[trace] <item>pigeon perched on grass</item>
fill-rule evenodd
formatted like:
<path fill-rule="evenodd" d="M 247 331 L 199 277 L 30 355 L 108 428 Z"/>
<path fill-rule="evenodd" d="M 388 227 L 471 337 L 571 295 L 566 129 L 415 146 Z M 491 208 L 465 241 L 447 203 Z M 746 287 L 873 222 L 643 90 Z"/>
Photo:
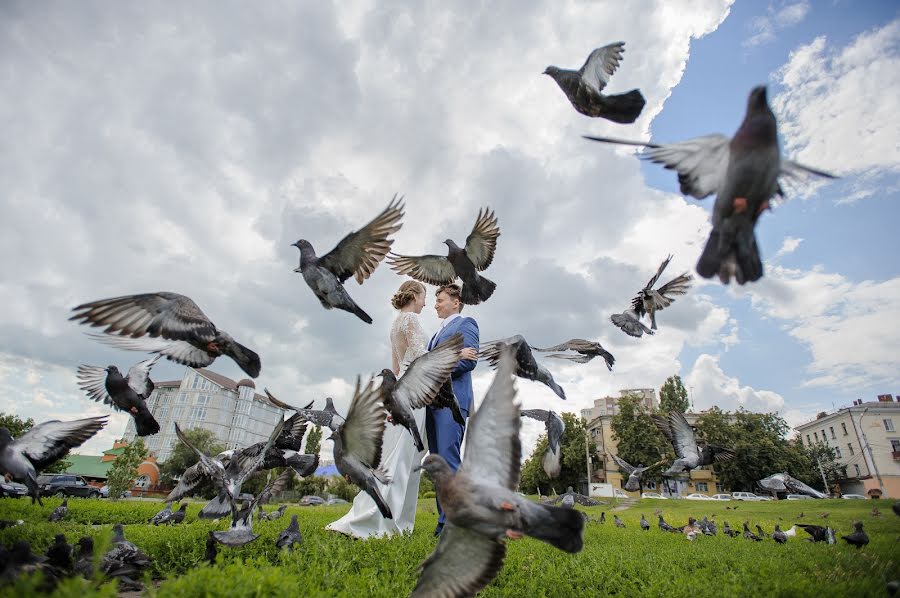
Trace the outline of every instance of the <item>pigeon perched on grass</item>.
<path fill-rule="evenodd" d="M 94 549 L 93 538 L 86 536 L 79 539 L 78 544 L 78 552 L 75 558 L 73 569 L 76 574 L 81 576 L 86 579 L 92 579 L 94 574 Z"/>
<path fill-rule="evenodd" d="M 387 207 L 364 227 L 345 236 L 333 250 L 318 258 L 313 247 L 305 238 L 292 244 L 300 250 L 300 264 L 294 271 L 301 274 L 309 287 L 325 309 L 337 308 L 352 313 L 368 324 L 372 324 L 372 318 L 355 303 L 343 285 L 352 275 L 360 285 L 369 277 L 388 252 L 393 242 L 388 236 L 400 230 L 404 206 L 402 200 L 395 195 Z"/>
<path fill-rule="evenodd" d="M 280 533 L 276 541 L 276 547 L 281 550 L 286 549 L 293 552 L 294 546 L 299 546 L 302 542 L 302 536 L 299 529 L 297 514 L 294 514 L 288 527 Z"/>
<path fill-rule="evenodd" d="M 640 338 L 644 334 L 653 335 L 654 331 L 646 326 L 640 321 L 640 317 L 634 309 L 627 309 L 619 314 L 613 314 L 610 318 L 611 322 L 630 336 Z"/>
<path fill-rule="evenodd" d="M 207 535 L 204 559 L 211 566 L 215 565 L 218 552 L 217 545 L 218 543 L 212 530 L 210 530 Z"/>
<path fill-rule="evenodd" d="M 157 526 L 162 523 L 167 522 L 172 515 L 171 502 L 167 502 L 165 507 L 148 520 L 148 523 Z"/>
<path fill-rule="evenodd" d="M 690 289 L 692 277 L 685 272 L 656 289 L 653 287 L 674 256 L 670 255 L 661 263 L 656 273 L 632 301 L 632 309 L 639 318 L 646 314 L 650 316 L 651 330 L 657 330 L 656 317 L 656 312 L 668 307 L 675 300 L 673 295 L 683 295 Z"/>
<path fill-rule="evenodd" d="M 152 563 L 152 559 L 144 553 L 134 544 L 125 538 L 122 524 L 115 524 L 113 530 L 112 547 L 103 555 L 100 565 L 101 571 L 108 576 L 119 579 L 119 590 L 139 590 L 143 588 L 142 582 L 137 581 Z"/>
<path fill-rule="evenodd" d="M 657 427 L 673 447 L 677 457 L 670 467 L 661 475 L 670 476 L 702 466 L 732 459 L 736 456 L 733 450 L 726 448 L 707 444 L 699 445 L 693 429 L 687 421 L 683 413 L 672 411 L 667 418 L 656 415 L 650 416 Z"/>
<path fill-rule="evenodd" d="M 566 400 L 565 391 L 561 386 L 555 382 L 551 373 L 542 365 L 537 362 L 533 355 L 529 343 L 520 335 L 488 342 L 480 344 L 479 354 L 480 358 L 487 361 L 495 369 L 504 347 L 512 347 L 516 365 L 515 375 L 522 378 L 543 383 L 550 388 L 562 399 Z"/>
<path fill-rule="evenodd" d="M 784 533 L 786 537 L 795 537 L 796 535 L 796 531 L 797 525 L 793 525 L 792 527 L 787 530 L 782 533 Z"/>
<path fill-rule="evenodd" d="M 463 335 L 455 334 L 430 351 L 413 360 L 399 381 L 390 369 L 383 369 L 380 375 L 383 380 L 380 388 L 381 398 L 386 409 L 391 416 L 394 425 L 401 425 L 409 431 L 418 452 L 425 451 L 425 446 L 415 420 L 414 410 L 431 405 L 444 383 L 448 381 L 453 370 L 459 361 L 459 354 L 463 347 Z"/>
<path fill-rule="evenodd" d="M 100 300 L 82 304 L 73 309 L 77 313 L 69 319 L 96 327 L 106 326 L 103 335 L 89 335 L 97 340 L 120 349 L 158 353 L 177 363 L 194 368 L 205 367 L 213 363 L 218 356 L 225 355 L 233 359 L 247 375 L 254 379 L 259 376 L 261 368 L 260 358 L 255 352 L 237 342 L 225 331 L 217 328 L 193 300 L 186 296 L 170 292 L 156 292 Z"/>
<path fill-rule="evenodd" d="M 107 416 L 99 416 L 64 422 L 56 420 L 47 421 L 36 425 L 16 439 L 13 439 L 8 429 L 0 426 L 0 475 L 7 476 L 26 485 L 33 505 L 35 501 L 42 505 L 37 480 L 37 472 L 42 471 L 67 454 L 69 450 L 79 446 L 92 437 L 107 424 Z"/>
<path fill-rule="evenodd" d="M 660 461 L 647 467 L 643 467 L 640 463 L 637 467 L 631 465 L 616 455 L 611 453 L 612 458 L 622 472 L 629 477 L 625 485 L 625 490 L 630 491 L 638 491 L 640 488 L 640 480 L 641 476 L 644 472 L 657 466 L 665 461 Z"/>
<path fill-rule="evenodd" d="M 548 444 L 542 460 L 542 466 L 545 472 L 550 479 L 554 479 L 558 477 L 561 471 L 561 442 L 565 429 L 565 423 L 553 410 L 534 409 L 521 411 L 521 416 L 544 422 L 547 433 Z"/>
<path fill-rule="evenodd" d="M 697 272 L 705 279 L 717 275 L 725 285 L 734 277 L 740 285 L 757 280 L 764 275 L 754 230 L 760 215 L 768 208 L 770 199 L 775 195 L 785 195 L 781 184 L 787 179 L 803 179 L 813 176 L 836 178 L 831 174 L 814 169 L 784 158 L 781 154 L 778 144 L 776 119 L 768 104 L 766 86 L 759 86 L 750 91 L 745 118 L 733 137 L 716 134 L 672 144 L 657 144 L 587 136 L 590 140 L 647 147 L 643 157 L 677 171 L 682 193 L 701 199 L 713 194 L 717 196 L 712 215 L 712 231 L 697 265 Z"/>
<path fill-rule="evenodd" d="M 615 527 L 621 528 L 625 528 L 626 527 L 624 522 L 616 515 L 614 515 L 614 523 Z"/>
<path fill-rule="evenodd" d="M 95 366 L 80 365 L 77 371 L 79 386 L 92 400 L 112 406 L 116 409 L 128 413 L 133 417 L 137 435 L 142 437 L 158 433 L 161 428 L 146 405 L 146 400 L 154 389 L 154 385 L 150 378 L 150 371 L 161 355 L 157 355 L 131 367 L 124 378 L 116 366 L 111 365 L 106 368 Z"/>
<path fill-rule="evenodd" d="M 645 518 L 643 514 L 641 515 L 640 524 L 640 528 L 644 531 L 649 531 L 650 527 L 649 523 Z"/>
<path fill-rule="evenodd" d="M 579 355 L 568 355 L 557 353 L 546 356 L 549 358 L 553 358 L 569 360 L 578 363 L 586 363 L 597 357 L 602 357 L 606 364 L 609 372 L 616 361 L 612 354 L 605 350 L 599 342 L 594 342 L 581 339 L 571 339 L 563 343 L 546 348 L 530 347 L 535 351 L 543 352 L 574 351 Z"/>
<path fill-rule="evenodd" d="M 760 541 L 763 539 L 758 536 L 751 531 L 750 530 L 747 522 L 743 522 L 743 538 L 751 540 L 756 541 Z"/>
<path fill-rule="evenodd" d="M 67 542 L 64 534 L 57 534 L 52 544 L 48 548 L 46 552 L 46 556 L 50 565 L 60 570 L 66 572 L 71 571 L 74 565 L 73 556 L 74 548 Z"/>
<path fill-rule="evenodd" d="M 496 375 L 479 408 L 470 419 L 463 462 L 455 473 L 441 456 L 430 453 L 420 466 L 433 477 L 436 493 L 448 518 L 435 551 L 422 565 L 420 576 L 411 596 L 472 596 L 490 583 L 501 570 L 506 551 L 505 540 L 521 538 L 528 535 L 571 553 L 578 553 L 583 547 L 584 514 L 576 510 L 546 506 L 531 501 L 515 492 L 519 482 L 521 449 L 519 434 L 521 420 L 515 400 L 516 392 L 513 381 L 514 358 L 508 350 L 500 357 Z"/>
<path fill-rule="evenodd" d="M 50 593 L 55 589 L 60 577 L 63 573 L 47 562 L 47 557 L 33 553 L 29 541 L 19 540 L 13 544 L 7 554 L 3 554 L 5 550 L 0 551 L 0 564 L 3 568 L 0 574 L 0 584 L 7 585 L 2 582 L 11 583 L 21 576 L 28 576 L 39 573 L 44 576 L 43 582 L 36 588 L 42 593 Z M 1 543 L 0 548 L 4 548 Z"/>
<path fill-rule="evenodd" d="M 814 542 L 824 542 L 828 544 L 835 544 L 834 531 L 829 527 L 824 527 L 816 525 L 804 524 L 796 524 L 796 526 L 803 529 L 811 536 L 810 540 Z"/>
<path fill-rule="evenodd" d="M 600 520 L 599 520 L 601 524 L 605 524 L 606 519 L 605 516 L 605 512 L 601 512 Z"/>
<path fill-rule="evenodd" d="M 19 519 L 17 520 L 12 520 L 0 519 L 0 530 L 12 527 L 15 527 L 24 524 L 24 520 Z"/>
<path fill-rule="evenodd" d="M 468 236 L 464 248 L 459 247 L 453 240 L 448 239 L 443 242 L 449 247 L 447 257 L 435 255 L 410 256 L 391 253 L 387 259 L 390 267 L 400 274 L 409 276 L 421 282 L 438 286 L 452 284 L 458 277 L 463 282 L 460 299 L 466 305 L 476 305 L 490 298 L 497 284 L 477 273 L 487 269 L 493 260 L 500 231 L 496 217 L 490 209 L 480 209 L 474 227 Z"/>
<path fill-rule="evenodd" d="M 69 501 L 66 497 L 61 504 L 53 510 L 47 519 L 51 522 L 57 522 L 63 520 L 67 516 L 69 511 L 67 502 Z"/>
<path fill-rule="evenodd" d="M 734 537 L 740 535 L 740 532 L 732 529 L 726 520 L 723 527 L 723 533 L 730 537 Z"/>
<path fill-rule="evenodd" d="M 278 519 L 282 517 L 288 505 L 279 505 L 278 509 L 268 514 L 267 517 L 270 520 L 274 520 Z"/>
<path fill-rule="evenodd" d="M 764 539 L 769 536 L 764 531 L 759 524 L 755 525 L 757 531 L 757 535 L 761 538 Z"/>
<path fill-rule="evenodd" d="M 857 521 L 853 523 L 854 531 L 847 535 L 842 535 L 841 538 L 851 545 L 855 546 L 858 550 L 869 543 L 869 537 L 864 531 L 862 522 Z"/>
<path fill-rule="evenodd" d="M 775 542 L 781 544 L 785 544 L 788 537 L 784 531 L 782 531 L 779 524 L 776 524 L 772 537 Z"/>
<path fill-rule="evenodd" d="M 543 73 L 553 78 L 565 94 L 572 105 L 579 113 L 591 117 L 600 117 L 617 123 L 626 124 L 633 123 L 639 116 L 645 104 L 645 100 L 640 91 L 635 89 L 623 94 L 613 95 L 605 95 L 601 93 L 620 64 L 624 50 L 624 42 L 616 42 L 594 50 L 589 55 L 583 66 L 577 70 L 561 69 L 555 66 L 548 66 Z"/>
<path fill-rule="evenodd" d="M 669 524 L 663 519 L 663 515 L 659 513 L 658 518 L 658 526 L 660 530 L 667 532 L 678 532 L 680 531 Z"/>
<path fill-rule="evenodd" d="M 895 514 L 895 515 L 900 516 L 900 501 L 893 502 L 892 509 Z"/>
<path fill-rule="evenodd" d="M 289 467 L 283 471 L 276 479 L 266 485 L 253 501 L 248 501 L 240 511 L 233 509 L 231 527 L 226 531 L 212 531 L 213 536 L 217 542 L 230 547 L 238 547 L 243 546 L 257 539 L 259 535 L 253 532 L 252 520 L 254 511 L 261 505 L 267 503 L 274 495 L 283 492 L 294 473 Z"/>

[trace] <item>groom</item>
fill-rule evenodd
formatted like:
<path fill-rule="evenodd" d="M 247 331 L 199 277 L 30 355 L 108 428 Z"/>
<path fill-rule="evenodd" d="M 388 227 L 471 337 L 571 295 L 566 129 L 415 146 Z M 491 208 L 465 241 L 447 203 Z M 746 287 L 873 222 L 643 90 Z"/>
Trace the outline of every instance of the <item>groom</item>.
<path fill-rule="evenodd" d="M 456 333 L 462 333 L 464 341 L 464 347 L 479 350 L 479 328 L 474 318 L 461 316 L 463 305 L 460 299 L 461 287 L 455 284 L 440 286 L 436 293 L 435 307 L 438 317 L 443 320 L 440 330 L 433 336 L 428 346 L 429 351 Z M 447 408 L 433 409 L 429 406 L 426 411 L 426 430 L 430 453 L 442 456 L 453 470 L 457 470 L 460 464 L 460 451 L 464 430 L 464 426 L 457 423 L 453 418 L 451 410 Z M 473 401 L 473 394 L 471 372 L 476 366 L 477 360 L 464 359 L 459 361 L 451 374 L 452 389 L 458 401 L 464 419 L 468 417 Z M 438 502 L 439 519 L 434 534 L 439 536 L 445 523 L 445 515 Z"/>

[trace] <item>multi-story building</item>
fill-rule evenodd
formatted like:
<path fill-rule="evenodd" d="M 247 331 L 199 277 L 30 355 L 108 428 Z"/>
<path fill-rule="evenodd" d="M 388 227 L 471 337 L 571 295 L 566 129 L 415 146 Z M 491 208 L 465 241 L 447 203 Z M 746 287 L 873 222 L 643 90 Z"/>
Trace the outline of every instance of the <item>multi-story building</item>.
<path fill-rule="evenodd" d="M 889 498 L 900 498 L 900 396 L 895 400 L 889 395 L 879 395 L 877 401 L 870 402 L 854 401 L 851 406 L 839 409 L 833 413 L 823 412 L 818 414 L 815 420 L 803 424 L 795 428 L 802 442 L 808 446 L 823 443 L 834 449 L 838 462 L 845 468 L 846 477 L 839 482 L 842 493 L 864 494 Z"/>
<path fill-rule="evenodd" d="M 160 425 L 160 433 L 144 438 L 148 449 L 162 463 L 168 458 L 177 439 L 173 428 L 176 421 L 183 430 L 198 428 L 204 428 L 211 431 L 219 442 L 229 449 L 242 448 L 254 443 L 267 440 L 275 426 L 283 417 L 284 411 L 270 403 L 264 395 L 255 394 L 255 383 L 247 378 L 238 382 L 206 369 L 187 369 L 181 380 L 158 382 L 147 401 L 148 407 Z M 134 423 L 131 419 L 125 430 L 124 439 L 129 442 L 133 441 L 136 435 Z"/>
<path fill-rule="evenodd" d="M 620 395 L 617 397 L 605 397 L 595 400 L 593 408 L 581 410 L 581 416 L 588 422 L 597 417 L 606 415 L 611 416 L 618 414 L 618 403 L 619 399 L 625 396 L 636 396 L 640 397 L 644 408 L 649 411 L 655 410 L 658 406 L 658 400 L 656 396 L 656 390 L 652 388 L 639 388 L 635 389 L 623 389 L 619 391 Z"/>

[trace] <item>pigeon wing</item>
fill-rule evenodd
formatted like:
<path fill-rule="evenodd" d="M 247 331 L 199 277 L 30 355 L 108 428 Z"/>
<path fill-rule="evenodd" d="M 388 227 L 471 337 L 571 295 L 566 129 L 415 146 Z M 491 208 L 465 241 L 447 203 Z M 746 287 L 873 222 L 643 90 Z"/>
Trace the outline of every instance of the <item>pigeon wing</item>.
<path fill-rule="evenodd" d="M 157 355 L 149 359 L 139 362 L 130 368 L 126 377 L 128 384 L 135 393 L 145 398 L 148 398 L 154 387 L 150 377 L 150 371 L 159 359 L 161 355 Z"/>
<path fill-rule="evenodd" d="M 319 264 L 329 270 L 342 282 L 346 281 L 351 275 L 361 284 L 368 278 L 387 254 L 393 242 L 388 236 L 401 229 L 400 219 L 403 215 L 402 197 L 395 196 L 387 207 L 369 223 L 359 230 L 349 234 L 341 240 L 333 250 L 319 259 Z"/>
<path fill-rule="evenodd" d="M 594 352 L 599 348 L 600 344 L 582 339 L 572 339 L 560 344 L 545 348 L 531 347 L 533 350 L 541 352 L 550 352 L 571 350 L 578 352 Z"/>
<path fill-rule="evenodd" d="M 174 425 L 176 436 L 198 456 L 199 460 L 198 464 L 202 472 L 213 480 L 217 487 L 221 487 L 225 485 L 225 468 L 221 462 L 216 461 L 194 446 L 182 432 L 177 422 Z"/>
<path fill-rule="evenodd" d="M 521 410 L 519 414 L 523 417 L 527 417 L 545 423 L 549 420 L 551 416 L 551 412 L 547 410 L 539 409 L 530 409 L 528 410 Z"/>
<path fill-rule="evenodd" d="M 631 475 L 637 469 L 616 455 L 611 453 L 612 458 L 617 465 L 621 471 L 627 475 Z"/>
<path fill-rule="evenodd" d="M 500 573 L 506 553 L 506 546 L 480 534 L 446 522 L 436 549 L 421 565 L 419 579 L 411 595 L 413 597 L 431 597 L 450 598 L 458 596 L 473 596 L 492 581 Z"/>
<path fill-rule="evenodd" d="M 80 365 L 77 370 L 78 386 L 87 394 L 90 399 L 113 407 L 118 410 L 120 409 L 114 402 L 108 393 L 105 384 L 107 372 L 105 368 L 97 366 Z"/>
<path fill-rule="evenodd" d="M 107 424 L 107 416 L 101 416 L 63 422 L 64 421 L 52 420 L 40 423 L 13 441 L 12 445 L 13 449 L 25 455 L 32 463 L 38 472 L 62 457 L 71 449 L 79 446 L 92 437 Z"/>
<path fill-rule="evenodd" d="M 565 422 L 554 412 L 550 410 L 547 423 L 548 445 L 552 450 L 557 451 L 560 445 L 565 429 Z"/>
<path fill-rule="evenodd" d="M 451 283 L 458 277 L 452 265 L 446 257 L 436 255 L 408 256 L 391 253 L 388 257 L 388 262 L 391 268 L 400 274 L 409 276 L 419 281 L 437 286 Z"/>
<path fill-rule="evenodd" d="M 671 295 L 684 295 L 691 288 L 692 275 L 685 272 L 658 288 L 657 293 L 666 299 L 672 301 Z M 669 305 L 661 306 L 655 301 L 658 310 Z"/>
<path fill-rule="evenodd" d="M 479 211 L 478 216 L 471 232 L 466 239 L 465 250 L 468 257 L 475 266 L 477 270 L 482 271 L 488 268 L 493 260 L 497 242 L 500 232 L 497 219 L 492 210 L 484 209 Z"/>
<path fill-rule="evenodd" d="M 430 405 L 444 383 L 449 377 L 459 361 L 459 353 L 463 347 L 463 338 L 462 334 L 457 333 L 430 351 L 423 354 L 412 362 L 402 377 L 398 380 L 394 390 L 395 399 L 404 403 L 410 408 L 414 409 Z"/>
<path fill-rule="evenodd" d="M 673 447 L 679 458 L 700 459 L 699 451 L 694 432 L 683 413 L 677 412 L 672 412 L 669 416 L 669 421 L 672 437 Z"/>
<path fill-rule="evenodd" d="M 177 484 L 169 494 L 166 499 L 167 502 L 177 501 L 193 493 L 194 489 L 209 477 L 200 462 L 187 468 L 182 475 Z"/>
<path fill-rule="evenodd" d="M 656 273 L 648 282 L 645 286 L 644 290 L 651 290 L 658 280 L 673 258 L 673 255 L 670 254 L 660 265 Z"/>
<path fill-rule="evenodd" d="M 580 70 L 581 80 L 599 94 L 605 87 L 620 64 L 624 50 L 624 42 L 616 42 L 594 50 L 589 55 L 585 63 Z"/>
<path fill-rule="evenodd" d="M 194 301 L 184 295 L 168 292 L 158 292 L 105 299 L 80 305 L 73 309 L 77 313 L 69 320 L 78 320 L 96 327 L 107 326 L 103 333 L 109 334 L 118 333 L 123 336 L 139 337 L 146 335 L 173 340 L 197 339 L 211 341 L 216 337 L 216 328 Z"/>
<path fill-rule="evenodd" d="M 152 353 L 158 353 L 179 364 L 195 368 L 208 366 L 215 360 L 214 356 L 184 340 L 172 340 L 156 337 L 145 337 L 136 338 L 125 336 L 94 334 L 87 334 L 94 340 L 119 349 Z"/>
<path fill-rule="evenodd" d="M 344 450 L 353 454 L 362 462 L 374 470 L 381 464 L 382 440 L 385 424 L 385 408 L 381 399 L 380 390 L 373 387 L 371 378 L 363 389 L 359 377 L 346 419 L 340 429 Z"/>
<path fill-rule="evenodd" d="M 714 445 L 709 445 L 712 451 L 716 462 L 723 462 L 728 461 L 734 459 L 736 455 L 735 451 L 729 448 L 722 447 Z"/>
<path fill-rule="evenodd" d="M 279 494 L 285 490 L 295 471 L 290 468 L 287 468 L 274 480 L 268 483 L 258 495 L 256 496 L 251 505 L 251 512 L 260 506 L 269 502 L 273 496 Z"/>
<path fill-rule="evenodd" d="M 513 380 L 515 361 L 511 350 L 507 349 L 499 356 L 497 372 L 479 408 L 469 421 L 465 449 L 467 455 L 459 469 L 478 482 L 494 485 L 499 484 L 511 490 L 517 487 L 520 475 L 521 449 L 519 434 L 521 423 L 518 406 L 515 402 L 516 391 Z"/>
<path fill-rule="evenodd" d="M 551 354 L 546 357 L 549 358 L 562 359 L 572 361 L 578 363 L 588 363 L 596 357 L 593 355 L 575 355 L 555 354 Z"/>
<path fill-rule="evenodd" d="M 249 476 L 257 471 L 261 467 L 267 453 L 281 433 L 285 424 L 284 420 L 280 420 L 274 428 L 267 441 L 262 447 L 257 455 L 250 459 L 242 460 L 238 457 L 240 468 L 240 473 L 235 481 L 238 485 L 242 484 Z"/>

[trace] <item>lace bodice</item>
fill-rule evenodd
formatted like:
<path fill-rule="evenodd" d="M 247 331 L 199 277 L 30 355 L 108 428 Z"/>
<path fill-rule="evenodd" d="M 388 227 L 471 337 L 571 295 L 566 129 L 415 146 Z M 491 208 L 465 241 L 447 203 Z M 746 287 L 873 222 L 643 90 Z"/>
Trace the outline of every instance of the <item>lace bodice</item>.
<path fill-rule="evenodd" d="M 393 323 L 390 334 L 394 363 L 398 365 L 401 375 L 414 359 L 427 352 L 427 346 L 429 339 L 419 323 L 418 315 L 412 312 L 400 312 Z"/>

